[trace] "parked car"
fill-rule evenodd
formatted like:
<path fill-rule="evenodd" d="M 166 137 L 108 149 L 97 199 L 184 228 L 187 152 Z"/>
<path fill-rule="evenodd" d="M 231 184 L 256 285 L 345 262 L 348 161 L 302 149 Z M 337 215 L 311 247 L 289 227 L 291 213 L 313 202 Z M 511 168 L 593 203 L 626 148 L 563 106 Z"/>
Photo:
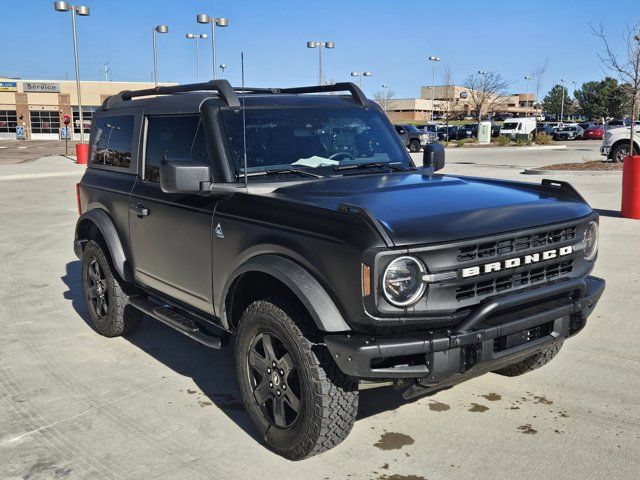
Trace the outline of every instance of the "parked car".
<path fill-rule="evenodd" d="M 602 140 L 604 132 L 603 126 L 601 125 L 592 124 L 592 125 L 584 130 L 583 139 L 589 139 Z"/>
<path fill-rule="evenodd" d="M 471 136 L 470 132 L 459 126 L 452 125 L 440 128 L 437 132 L 439 141 L 448 140 L 460 140 L 470 138 Z"/>
<path fill-rule="evenodd" d="M 508 119 L 514 117 L 514 115 L 510 113 L 498 113 L 500 114 L 496 114 L 493 118 L 497 121 L 503 121 Z"/>
<path fill-rule="evenodd" d="M 519 118 L 512 118 L 504 122 L 501 127 L 500 133 L 507 136 L 512 139 L 515 139 L 517 135 L 531 135 L 535 132 L 537 123 L 535 117 L 521 117 Z"/>
<path fill-rule="evenodd" d="M 211 349 L 230 348 L 231 362 L 188 365 L 190 343 L 157 343 L 162 359 L 178 355 L 185 372 L 196 368 L 207 382 L 215 381 L 235 366 L 239 395 L 258 440 L 289 460 L 301 460 L 333 448 L 347 438 L 357 418 L 360 386 L 376 387 L 391 383 L 406 400 L 427 395 L 489 372 L 514 378 L 550 363 L 567 340 L 583 331 L 605 288 L 605 281 L 591 275 L 598 253 L 598 214 L 567 182 L 543 180 L 539 184 L 437 174 L 445 166 L 444 147 L 433 144 L 418 167 L 397 136 L 382 109 L 351 83 L 283 89 L 234 89 L 225 79 L 204 83 L 122 92 L 107 98 L 92 119 L 90 161 L 73 193 L 79 212 L 72 248 L 81 261 L 73 298 L 83 298 L 88 324 L 105 337 L 125 336 L 146 325 L 144 315 Z M 569 355 L 562 363 L 562 379 L 578 360 Z M 378 421 L 391 431 L 398 420 L 389 416 Z M 92 348 L 115 349 L 119 345 L 92 341 Z M 155 438 L 166 433 L 146 424 L 147 435 Z M 453 436 L 465 430 L 453 421 L 447 427 Z M 207 409 L 200 411 L 208 426 L 215 422 Z M 326 91 L 351 92 L 349 96 L 320 95 Z M 512 382 L 509 389 L 525 388 L 526 382 Z M 144 408 L 144 398 L 128 396 Z M 233 422 L 220 422 L 217 434 Z M 155 394 L 160 396 L 162 386 L 155 382 Z M 416 450 L 429 450 L 427 441 Z"/>
<path fill-rule="evenodd" d="M 412 152 L 419 152 L 423 147 L 429 143 L 429 136 L 424 132 L 413 125 L 409 124 L 394 124 L 394 127 L 404 144 Z"/>
<path fill-rule="evenodd" d="M 432 123 L 427 124 L 419 124 L 415 127 L 422 131 L 428 135 L 428 143 L 432 143 L 438 141 L 437 132 L 438 128 L 439 128 L 438 124 Z"/>
<path fill-rule="evenodd" d="M 554 140 L 574 140 L 583 139 L 584 131 L 579 125 L 569 125 L 558 128 L 553 134 Z"/>
<path fill-rule="evenodd" d="M 617 163 L 622 162 L 625 157 L 629 155 L 630 139 L 630 126 L 618 126 L 620 127 L 607 128 L 604 133 L 601 149 L 600 148 L 601 155 L 605 156 L 612 161 Z M 635 125 L 633 141 L 634 145 L 633 150 L 633 155 L 640 155 L 640 125 Z"/>
<path fill-rule="evenodd" d="M 545 122 L 545 126 L 546 125 L 552 129 L 552 133 L 559 128 L 560 128 L 566 125 L 562 122 L 553 121 L 549 122 Z"/>
<path fill-rule="evenodd" d="M 542 123 L 543 124 L 538 124 L 536 128 L 536 134 L 544 133 L 549 135 L 553 135 L 553 133 L 555 130 L 555 128 L 548 124 Z"/>

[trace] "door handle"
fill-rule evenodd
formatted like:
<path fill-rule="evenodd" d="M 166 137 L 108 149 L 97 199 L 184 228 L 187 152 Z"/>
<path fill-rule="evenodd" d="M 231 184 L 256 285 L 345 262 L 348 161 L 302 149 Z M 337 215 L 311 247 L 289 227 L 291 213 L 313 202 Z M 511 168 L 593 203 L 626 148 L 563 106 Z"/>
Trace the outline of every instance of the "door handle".
<path fill-rule="evenodd" d="M 144 206 L 143 204 L 139 203 L 137 204 L 131 204 L 129 209 L 131 213 L 132 213 L 141 218 L 149 215 L 149 209 L 145 207 Z"/>

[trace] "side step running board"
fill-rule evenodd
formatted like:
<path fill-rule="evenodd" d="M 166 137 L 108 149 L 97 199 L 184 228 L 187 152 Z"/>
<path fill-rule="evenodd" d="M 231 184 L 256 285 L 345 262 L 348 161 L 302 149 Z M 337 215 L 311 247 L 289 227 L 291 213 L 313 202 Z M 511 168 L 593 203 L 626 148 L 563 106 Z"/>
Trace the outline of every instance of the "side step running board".
<path fill-rule="evenodd" d="M 204 345 L 219 350 L 222 346 L 222 338 L 203 333 L 196 323 L 192 320 L 170 309 L 159 305 L 139 296 L 133 296 L 129 298 L 129 304 L 148 315 Z"/>

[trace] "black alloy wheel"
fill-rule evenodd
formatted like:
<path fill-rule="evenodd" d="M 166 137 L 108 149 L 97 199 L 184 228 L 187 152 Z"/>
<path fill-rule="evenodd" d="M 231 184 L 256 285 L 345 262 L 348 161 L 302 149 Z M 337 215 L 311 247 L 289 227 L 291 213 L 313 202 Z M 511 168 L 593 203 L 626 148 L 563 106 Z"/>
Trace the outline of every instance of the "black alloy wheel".
<path fill-rule="evenodd" d="M 105 274 L 96 258 L 95 257 L 90 260 L 88 268 L 88 281 L 89 283 L 87 293 L 92 306 L 98 317 L 104 317 L 108 314 L 109 304 L 108 288 Z"/>
<path fill-rule="evenodd" d="M 276 334 L 264 332 L 254 337 L 248 354 L 249 374 L 249 382 L 253 389 L 253 395 L 264 417 L 272 424 L 280 428 L 290 428 L 298 418 L 300 410 L 300 381 L 295 364 L 283 341 Z"/>

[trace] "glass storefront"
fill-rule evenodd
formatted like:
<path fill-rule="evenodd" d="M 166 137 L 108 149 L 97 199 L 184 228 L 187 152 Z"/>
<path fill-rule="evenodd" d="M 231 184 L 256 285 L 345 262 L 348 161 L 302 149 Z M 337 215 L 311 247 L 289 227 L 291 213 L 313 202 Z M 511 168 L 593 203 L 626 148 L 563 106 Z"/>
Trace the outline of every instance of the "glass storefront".
<path fill-rule="evenodd" d="M 34 134 L 59 134 L 60 124 L 60 113 L 56 110 L 31 110 L 30 115 L 31 132 Z"/>
<path fill-rule="evenodd" d="M 89 132 L 91 127 L 91 123 L 93 116 L 93 112 L 101 107 L 95 106 L 83 106 L 82 108 L 84 128 L 85 133 Z M 78 134 L 80 133 L 80 129 L 79 110 L 77 106 L 72 106 L 73 114 L 73 118 L 74 132 Z"/>
<path fill-rule="evenodd" d="M 17 121 L 16 110 L 0 110 L 0 133 L 15 133 L 16 129 Z"/>

